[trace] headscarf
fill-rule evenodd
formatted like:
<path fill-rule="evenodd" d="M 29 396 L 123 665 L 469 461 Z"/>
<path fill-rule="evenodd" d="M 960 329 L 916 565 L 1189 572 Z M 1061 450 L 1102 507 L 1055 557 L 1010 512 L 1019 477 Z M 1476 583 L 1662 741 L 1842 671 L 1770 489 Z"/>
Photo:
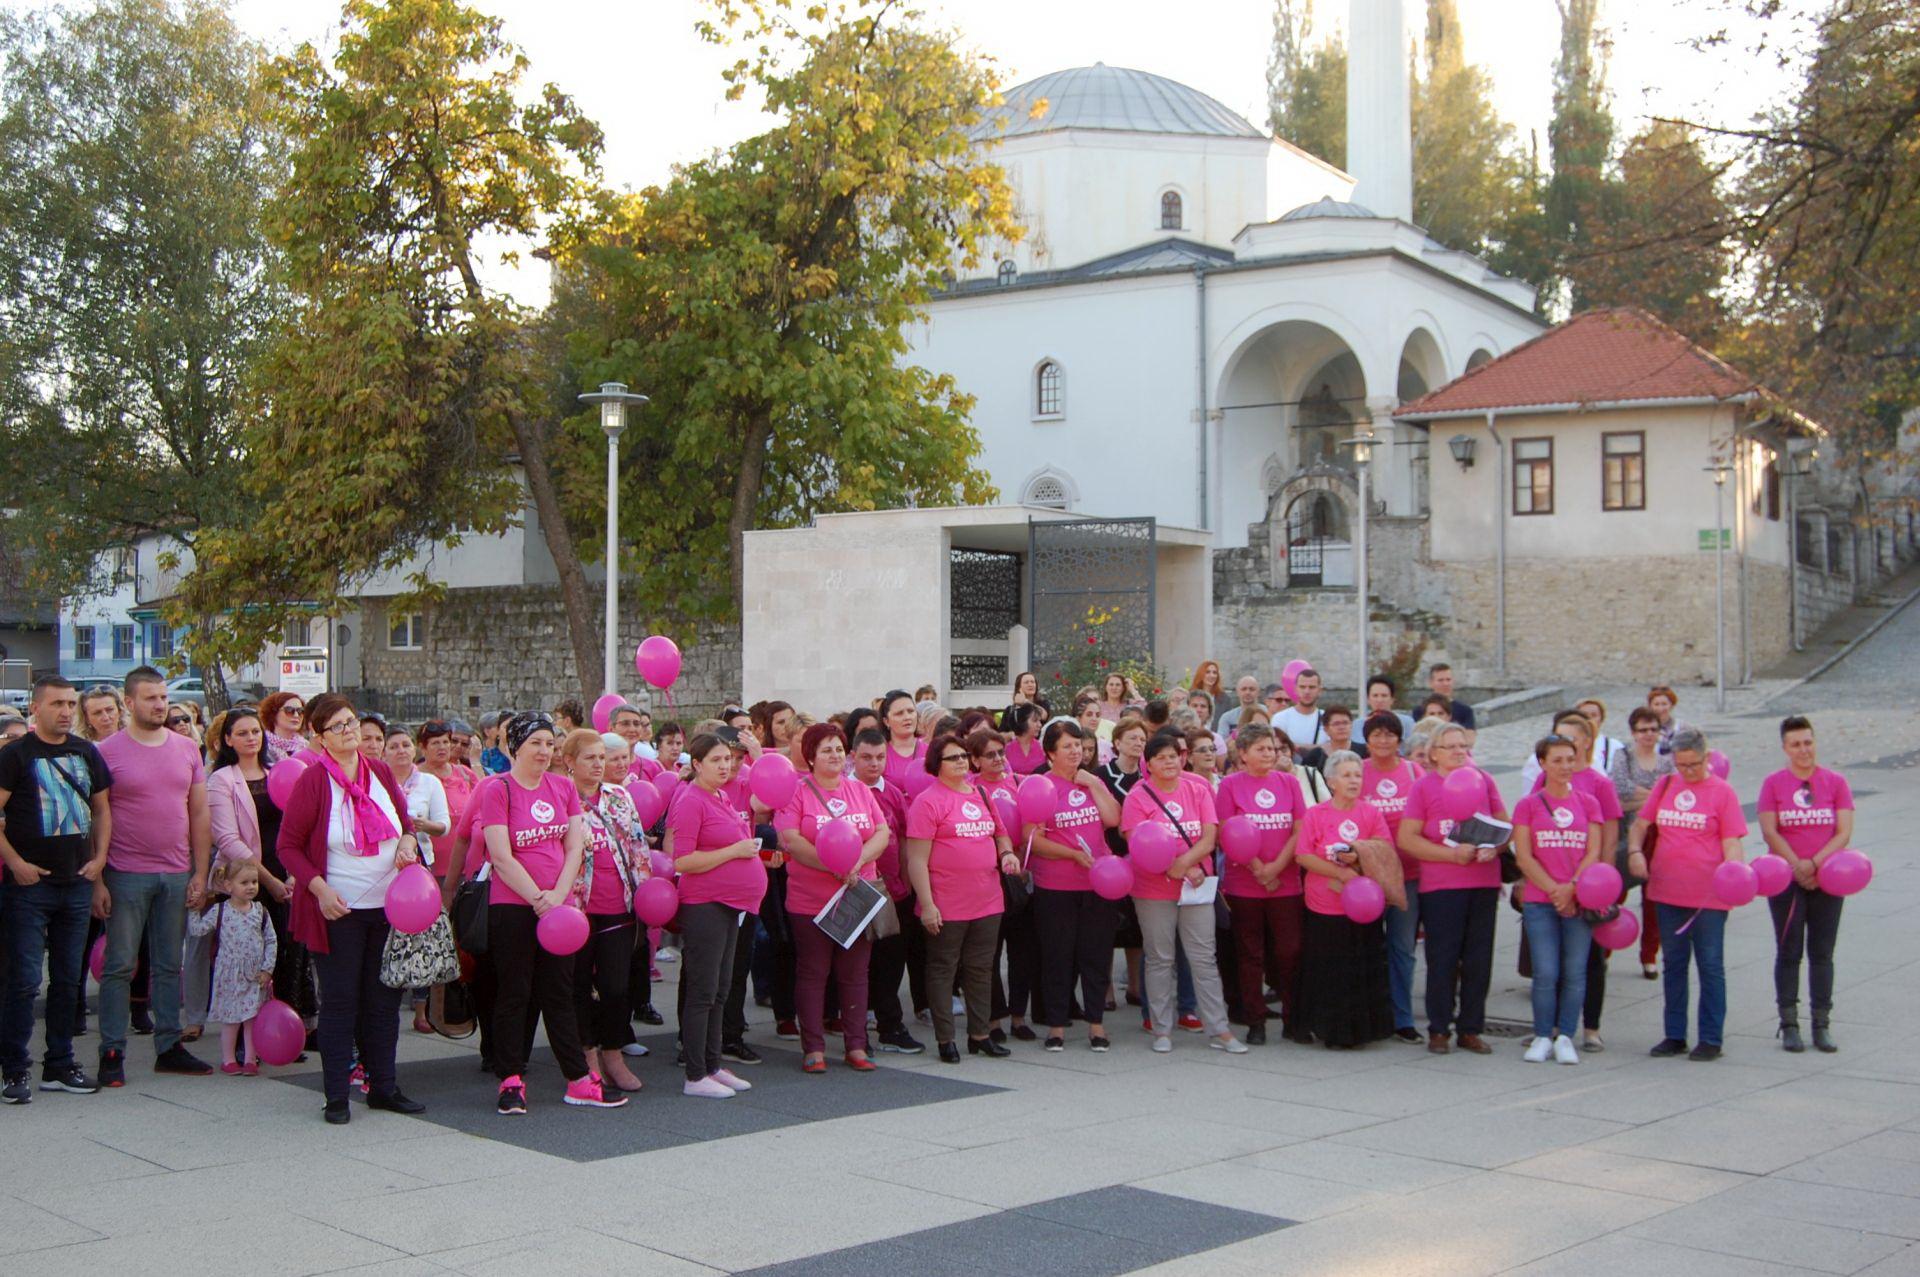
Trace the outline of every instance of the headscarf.
<path fill-rule="evenodd" d="M 320 751 L 317 764 L 343 790 L 351 807 L 352 823 L 356 855 L 372 856 L 378 853 L 381 842 L 398 837 L 399 831 L 371 796 L 368 787 L 369 769 L 363 760 L 352 780 L 347 777 L 337 761 L 328 752 Z"/>
<path fill-rule="evenodd" d="M 513 715 L 506 726 L 507 751 L 510 756 L 514 756 L 535 731 L 544 730 L 557 737 L 558 733 L 551 716 L 541 711 L 527 711 Z"/>

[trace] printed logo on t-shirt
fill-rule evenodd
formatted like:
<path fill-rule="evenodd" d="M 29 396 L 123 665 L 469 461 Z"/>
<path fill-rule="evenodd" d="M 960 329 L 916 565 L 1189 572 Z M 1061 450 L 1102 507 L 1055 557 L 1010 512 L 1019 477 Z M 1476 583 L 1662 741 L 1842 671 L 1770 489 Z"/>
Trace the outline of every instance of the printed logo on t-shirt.
<path fill-rule="evenodd" d="M 844 800 L 836 797 L 827 799 L 826 807 L 832 816 L 837 817 L 844 815 L 847 810 L 847 805 Z"/>
<path fill-rule="evenodd" d="M 1254 791 L 1253 798 L 1255 805 L 1265 810 L 1271 810 L 1277 803 L 1277 797 L 1269 788 L 1261 787 Z"/>
<path fill-rule="evenodd" d="M 1810 808 L 1814 800 L 1810 789 L 1803 787 L 1794 792 L 1792 800 L 1797 807 L 1804 809 Z"/>
<path fill-rule="evenodd" d="M 1349 819 L 1342 821 L 1338 828 L 1338 833 L 1343 840 L 1351 841 L 1357 838 L 1359 834 L 1357 823 Z"/>
<path fill-rule="evenodd" d="M 960 808 L 961 812 L 966 819 L 976 821 L 982 819 L 983 814 L 980 808 L 974 803 L 970 801 L 963 801 Z"/>
<path fill-rule="evenodd" d="M 1085 790 L 1078 788 L 1074 788 L 1069 791 L 1067 798 L 1069 806 L 1076 808 L 1083 806 L 1089 801 L 1089 796 Z"/>
<path fill-rule="evenodd" d="M 529 814 L 534 821 L 541 824 L 547 824 L 553 822 L 556 815 L 556 811 L 552 804 L 544 799 L 537 799 L 529 806 Z"/>
<path fill-rule="evenodd" d="M 1563 829 L 1569 827 L 1573 822 L 1574 815 L 1571 809 L 1564 807 L 1553 807 L 1551 811 L 1554 822 Z"/>
<path fill-rule="evenodd" d="M 1690 790 L 1683 790 L 1674 797 L 1674 808 L 1681 812 L 1691 812 L 1695 807 L 1697 799 L 1694 793 Z"/>
<path fill-rule="evenodd" d="M 1183 810 L 1180 804 L 1176 802 L 1167 802 L 1165 806 L 1167 813 L 1171 815 L 1176 821 L 1180 820 L 1183 814 Z"/>
<path fill-rule="evenodd" d="M 1377 797 L 1384 799 L 1393 799 L 1398 793 L 1398 787 L 1397 782 L 1390 778 L 1383 778 L 1377 781 L 1375 790 Z"/>

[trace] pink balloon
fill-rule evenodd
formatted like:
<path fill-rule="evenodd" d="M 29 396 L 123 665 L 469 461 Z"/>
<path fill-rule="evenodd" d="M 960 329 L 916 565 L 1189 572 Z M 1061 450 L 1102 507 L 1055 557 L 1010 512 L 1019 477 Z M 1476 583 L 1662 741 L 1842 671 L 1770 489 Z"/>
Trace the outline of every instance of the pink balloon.
<path fill-rule="evenodd" d="M 1158 822 L 1147 822 L 1136 827 L 1129 839 L 1129 852 L 1133 865 L 1148 876 L 1165 874 L 1184 847 L 1182 842 L 1170 828 Z"/>
<path fill-rule="evenodd" d="M 1376 921 L 1384 912 L 1386 901 L 1383 888 L 1370 878 L 1360 877 L 1348 881 L 1340 892 L 1343 910 L 1351 921 L 1364 925 Z"/>
<path fill-rule="evenodd" d="M 862 841 L 858 829 L 848 820 L 842 818 L 826 821 L 818 827 L 815 842 L 816 852 L 826 870 L 836 876 L 843 876 L 853 871 L 859 862 L 862 850 Z"/>
<path fill-rule="evenodd" d="M 104 972 L 106 945 L 106 938 L 104 934 L 97 938 L 90 950 L 88 964 L 91 974 L 97 983 L 101 980 Z"/>
<path fill-rule="evenodd" d="M 668 688 L 677 680 L 682 664 L 681 653 L 672 639 L 660 635 L 653 635 L 643 640 L 636 651 L 635 662 L 637 671 L 646 682 L 656 688 Z"/>
<path fill-rule="evenodd" d="M 297 1012 L 287 1003 L 276 998 L 265 1001 L 259 1010 L 254 1024 L 253 1043 L 261 1062 L 270 1066 L 282 1066 L 294 1063 L 304 1048 L 306 1029 Z"/>
<path fill-rule="evenodd" d="M 418 934 L 427 930 L 441 914 L 441 888 L 425 866 L 415 863 L 401 870 L 389 885 L 385 897 L 384 906 L 387 918 L 395 929 L 408 934 Z"/>
<path fill-rule="evenodd" d="M 676 874 L 674 858 L 663 851 L 656 850 L 649 853 L 649 866 L 652 876 L 671 880 Z"/>
<path fill-rule="evenodd" d="M 275 805 L 285 811 L 290 804 L 293 791 L 307 766 L 302 757 L 297 756 L 280 760 L 269 769 L 267 777 L 267 788 L 269 796 Z"/>
<path fill-rule="evenodd" d="M 1010 834 L 1020 828 L 1021 820 L 1017 803 L 1003 792 L 995 792 L 990 796 L 997 818 Z"/>
<path fill-rule="evenodd" d="M 1851 849 L 1844 849 L 1834 853 L 1818 868 L 1818 880 L 1820 889 L 1830 895 L 1847 896 L 1859 892 L 1869 884 L 1873 875 L 1873 864 L 1865 854 Z"/>
<path fill-rule="evenodd" d="M 1449 773 L 1442 782 L 1443 792 L 1442 806 L 1448 818 L 1463 823 L 1479 812 L 1486 801 L 1486 778 L 1473 766 L 1462 766 Z"/>
<path fill-rule="evenodd" d="M 1616 951 L 1629 948 L 1637 943 L 1640 931 L 1639 919 L 1633 911 L 1623 908 L 1616 917 L 1595 927 L 1592 934 L 1594 941 L 1606 949 Z"/>
<path fill-rule="evenodd" d="M 670 805 L 673 794 L 682 782 L 679 772 L 668 769 L 663 771 L 653 778 L 651 783 L 658 792 L 663 802 L 663 810 Z"/>
<path fill-rule="evenodd" d="M 791 801 L 801 781 L 790 760 L 783 754 L 768 752 L 751 768 L 747 780 L 748 787 L 755 799 L 771 811 L 783 810 Z"/>
<path fill-rule="evenodd" d="M 560 905 L 550 910 L 538 920 L 536 928 L 537 938 L 542 948 L 557 956 L 566 956 L 576 953 L 586 944 L 590 929 L 587 917 L 580 909 L 571 905 Z"/>
<path fill-rule="evenodd" d="M 1116 901 L 1130 895 L 1133 883 L 1133 875 L 1125 860 L 1106 854 L 1095 859 L 1090 871 L 1091 885 L 1096 894 L 1109 901 Z"/>
<path fill-rule="evenodd" d="M 677 914 L 679 906 L 678 892 L 674 882 L 663 876 L 656 876 L 637 885 L 634 894 L 634 908 L 637 917 L 648 926 L 664 926 L 672 922 Z"/>
<path fill-rule="evenodd" d="M 627 704 L 622 696 L 616 692 L 608 692 L 595 701 L 591 711 L 591 718 L 595 730 L 602 733 L 609 731 L 613 713 Z"/>
<path fill-rule="evenodd" d="M 1729 779 L 1731 768 L 1730 760 L 1721 750 L 1710 750 L 1708 758 L 1710 771 L 1716 776 L 1722 779 Z"/>
<path fill-rule="evenodd" d="M 644 779 L 631 776 L 625 784 L 643 828 L 651 828 L 665 811 L 665 797 L 655 784 Z"/>
<path fill-rule="evenodd" d="M 1289 700 L 1295 698 L 1297 691 L 1297 678 L 1303 672 L 1312 668 L 1311 663 L 1298 657 L 1287 663 L 1282 672 L 1281 681 L 1282 690 Z"/>
<path fill-rule="evenodd" d="M 1757 877 L 1752 867 L 1741 861 L 1724 861 L 1714 870 L 1711 881 L 1716 898 L 1729 907 L 1743 906 L 1753 900 L 1758 890 Z"/>
<path fill-rule="evenodd" d="M 1751 864 L 1757 880 L 1759 894 L 1771 898 L 1784 892 L 1793 883 L 1793 873 L 1783 857 L 1769 854 L 1758 857 Z"/>
<path fill-rule="evenodd" d="M 1021 780 L 1018 790 L 1018 812 L 1024 823 L 1036 825 L 1043 825 L 1051 821 L 1056 812 L 1056 793 L 1052 780 L 1045 776 L 1031 775 Z"/>
<path fill-rule="evenodd" d="M 1623 885 L 1622 876 L 1613 865 L 1597 861 L 1580 873 L 1576 882 L 1575 900 L 1583 909 L 1603 910 L 1618 902 Z"/>
<path fill-rule="evenodd" d="M 1245 814 L 1234 814 L 1221 823 L 1220 842 L 1229 862 L 1239 865 L 1251 863 L 1257 857 L 1260 850 L 1261 840 L 1259 831 Z"/>
<path fill-rule="evenodd" d="M 917 769 L 909 773 L 907 780 L 904 783 L 904 787 L 910 798 L 916 798 L 935 783 L 932 775 L 922 770 Z"/>

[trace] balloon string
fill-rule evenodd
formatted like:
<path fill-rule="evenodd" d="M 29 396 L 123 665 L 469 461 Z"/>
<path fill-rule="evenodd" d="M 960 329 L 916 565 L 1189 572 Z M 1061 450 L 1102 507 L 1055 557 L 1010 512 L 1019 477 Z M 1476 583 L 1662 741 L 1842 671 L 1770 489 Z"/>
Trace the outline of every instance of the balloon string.
<path fill-rule="evenodd" d="M 1798 899 L 1798 892 L 1790 899 L 1789 912 L 1781 928 L 1780 943 L 1784 947 L 1797 907 Z"/>
<path fill-rule="evenodd" d="M 1702 909 L 1696 909 L 1690 918 L 1676 930 L 1675 935 L 1677 936 L 1685 934 L 1690 927 L 1698 920 L 1704 910 Z"/>

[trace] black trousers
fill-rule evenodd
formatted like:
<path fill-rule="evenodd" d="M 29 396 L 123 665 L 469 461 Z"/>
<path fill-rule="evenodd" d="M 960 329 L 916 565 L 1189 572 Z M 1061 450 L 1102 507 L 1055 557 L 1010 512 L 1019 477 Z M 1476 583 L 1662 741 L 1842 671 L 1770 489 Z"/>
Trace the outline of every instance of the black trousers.
<path fill-rule="evenodd" d="M 346 1102 L 356 1047 L 372 1094 L 389 1095 L 397 1088 L 395 1061 L 399 1031 L 398 1014 L 402 991 L 385 987 L 378 977 L 389 925 L 383 908 L 362 908 L 327 923 L 329 953 L 313 955 L 321 997 L 317 1033 L 327 1102 Z"/>
<path fill-rule="evenodd" d="M 757 918 L 769 936 L 773 968 L 772 1007 L 776 1020 L 793 1020 L 795 1016 L 795 978 L 798 958 L 793 944 L 790 924 L 785 910 L 786 870 L 781 868 L 768 871 L 769 884 Z M 746 1028 L 745 1006 L 756 933 L 756 926 L 750 921 L 741 928 L 736 956 L 726 993 L 723 1022 L 724 1037 L 727 1042 L 743 1041 Z"/>
<path fill-rule="evenodd" d="M 895 901 L 895 909 L 900 919 L 902 930 L 895 935 L 873 942 L 870 953 L 868 991 L 869 1005 L 875 1016 L 877 1032 L 883 1036 L 905 1031 L 905 1015 L 900 996 L 900 984 L 908 962 L 908 944 L 905 929 L 909 922 L 911 903 L 910 896 L 906 901 Z"/>
<path fill-rule="evenodd" d="M 723 1010 L 739 947 L 738 933 L 752 934 L 752 914 L 742 924 L 738 911 L 716 902 L 681 906 L 679 917 L 682 932 L 679 1024 L 687 1080 L 699 1081 L 722 1067 Z"/>
<path fill-rule="evenodd" d="M 1039 998 L 1040 970 L 1034 911 L 1030 905 L 1024 912 L 1002 916 L 999 943 L 992 966 L 991 1015 L 997 1021 L 1011 1014 L 1026 1020 L 1031 1009 L 1036 1015 Z M 1000 958 L 1003 953 L 1006 958 L 1004 984 Z"/>
<path fill-rule="evenodd" d="M 1491 978 L 1499 888 L 1478 887 L 1421 891 L 1421 920 L 1426 932 L 1426 1007 L 1430 1034 L 1479 1034 L 1485 1029 L 1485 1009 Z M 1456 968 L 1458 972 L 1458 1000 L 1456 1009 L 1455 990 Z"/>
<path fill-rule="evenodd" d="M 1609 951 L 1597 943 L 1589 946 L 1582 1022 L 1584 1028 L 1589 1031 L 1597 1032 L 1600 1027 L 1605 996 Z"/>
<path fill-rule="evenodd" d="M 906 970 L 911 1002 L 916 1015 L 929 1009 L 926 984 L 926 974 L 928 958 L 927 935 L 914 911 L 915 897 L 910 893 L 903 901 L 896 902 L 901 924 L 901 935 L 905 942 Z"/>
<path fill-rule="evenodd" d="M 1040 972 L 1036 1016 L 1049 1027 L 1065 1027 L 1070 1021 L 1070 1012 L 1077 980 L 1080 1006 L 1090 1026 L 1101 1026 L 1110 982 L 1117 915 L 1113 904 L 1090 890 L 1057 890 L 1037 886 L 1033 894 L 1031 924 L 1036 936 Z"/>
<path fill-rule="evenodd" d="M 536 1010 L 545 1022 L 549 1043 L 564 1077 L 571 1082 L 588 1074 L 581 1044 L 574 1005 L 575 955 L 559 956 L 547 952 L 537 941 L 537 918 L 529 905 L 495 903 L 489 906 L 488 945 L 498 984 L 494 1004 L 491 1052 L 495 1075 L 502 1080 L 525 1074 L 528 1063 L 532 1018 Z"/>
<path fill-rule="evenodd" d="M 1797 1008 L 1800 970 L 1803 954 L 1808 960 L 1811 1010 L 1816 1021 L 1824 1023 L 1831 1011 L 1835 973 L 1834 956 L 1844 899 L 1821 891 L 1807 891 L 1796 882 L 1768 902 L 1774 926 L 1777 946 L 1775 968 L 1776 998 L 1781 1009 Z"/>
<path fill-rule="evenodd" d="M 576 955 L 573 978 L 575 1023 L 584 1046 L 612 1050 L 632 1039 L 630 1027 L 631 1005 L 628 985 L 638 923 L 632 914 L 611 915 L 589 914 L 589 940 Z"/>

